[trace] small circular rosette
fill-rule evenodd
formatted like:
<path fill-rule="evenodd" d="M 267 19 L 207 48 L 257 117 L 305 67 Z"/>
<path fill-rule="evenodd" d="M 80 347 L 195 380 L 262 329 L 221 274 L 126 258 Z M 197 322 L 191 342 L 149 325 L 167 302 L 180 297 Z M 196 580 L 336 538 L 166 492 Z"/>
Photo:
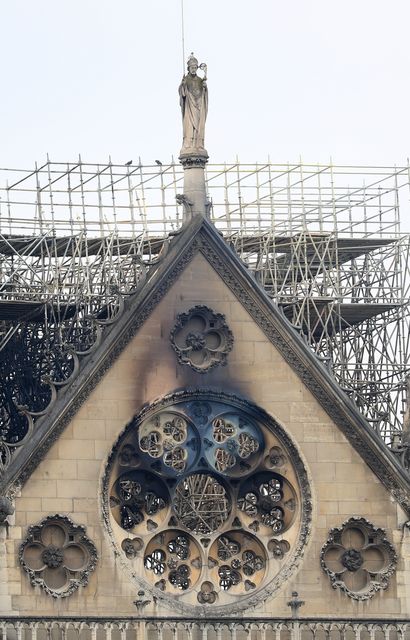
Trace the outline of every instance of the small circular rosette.
<path fill-rule="evenodd" d="M 151 468 L 166 475 L 179 475 L 189 470 L 195 462 L 199 452 L 200 444 L 198 432 L 190 421 L 184 415 L 172 412 L 162 412 L 143 422 L 139 429 L 139 448 L 149 459 Z"/>
<path fill-rule="evenodd" d="M 148 471 L 133 471 L 122 474 L 116 481 L 109 499 L 113 517 L 123 530 L 134 532 L 144 533 L 155 530 L 164 520 L 168 512 L 170 500 L 168 491 L 164 482 L 158 477 Z"/>
<path fill-rule="evenodd" d="M 260 460 L 264 449 L 264 440 L 260 429 L 252 422 L 239 413 L 225 413 L 215 417 L 208 425 L 203 443 L 207 460 L 213 469 L 219 473 L 229 476 L 237 476 L 247 474 L 253 470 Z"/>
<path fill-rule="evenodd" d="M 221 535 L 215 540 L 210 549 L 208 559 L 208 567 L 210 571 L 210 575 L 215 585 L 218 585 L 218 590 L 238 595 L 256 589 L 263 580 L 266 569 L 266 553 L 261 543 L 252 535 L 240 530 L 233 530 Z"/>
<path fill-rule="evenodd" d="M 333 588 L 339 587 L 353 598 L 363 600 L 372 597 L 375 592 L 387 587 L 389 578 L 395 568 L 396 558 L 394 550 L 385 537 L 383 530 L 374 528 L 371 524 L 360 518 L 353 518 L 339 528 L 332 529 L 330 538 L 322 550 L 322 566 L 331 579 Z"/>
<path fill-rule="evenodd" d="M 294 520 L 297 504 L 295 491 L 287 480 L 278 474 L 267 472 L 261 472 L 250 477 L 240 485 L 238 495 L 237 506 L 245 523 L 252 528 L 255 528 L 265 535 L 273 534 L 277 535 L 282 533 L 288 529 Z"/>
<path fill-rule="evenodd" d="M 179 315 L 170 336 L 171 342 L 181 364 L 186 364 L 199 373 L 205 373 L 216 366 L 226 364 L 227 354 L 231 351 L 233 344 L 233 336 L 225 321 L 225 317 L 204 306 L 197 306 L 184 313 Z"/>
<path fill-rule="evenodd" d="M 85 530 L 75 525 L 66 517 L 57 515 L 53 518 L 48 518 L 41 524 L 31 528 L 27 539 L 21 546 L 20 553 L 23 568 L 29 573 L 32 584 L 38 584 L 49 594 L 55 597 L 62 597 L 70 595 L 81 584 L 85 585 L 88 580 L 88 573 L 93 570 L 97 556 L 94 545 L 85 535 Z"/>
<path fill-rule="evenodd" d="M 160 533 L 155 536 L 148 542 L 144 556 L 144 566 L 147 579 L 162 591 L 167 591 L 173 593 L 184 592 L 195 586 L 199 579 L 203 562 L 200 549 L 193 537 L 183 531 L 170 529 Z"/>

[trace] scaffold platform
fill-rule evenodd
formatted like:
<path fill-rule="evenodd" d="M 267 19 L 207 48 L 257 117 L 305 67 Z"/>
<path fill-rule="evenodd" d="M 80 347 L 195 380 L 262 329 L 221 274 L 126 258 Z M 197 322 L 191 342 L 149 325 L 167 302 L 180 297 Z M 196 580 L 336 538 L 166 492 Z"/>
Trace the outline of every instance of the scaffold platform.
<path fill-rule="evenodd" d="M 211 207 L 211 220 L 308 343 L 313 351 L 326 362 L 338 382 L 372 424 L 378 437 L 389 444 L 401 437 L 410 365 L 410 281 L 409 238 L 400 220 L 410 221 L 410 166 L 385 167 L 258 163 L 237 163 L 209 164 L 206 168 L 206 181 Z M 31 170 L 0 168 L 0 344 L 3 405 L 9 407 L 0 420 L 7 420 L 13 412 L 13 396 L 6 384 L 17 376 L 21 361 L 9 355 L 21 347 L 29 354 L 24 375 L 31 375 L 33 394 L 41 394 L 40 383 L 33 380 L 46 365 L 54 348 L 61 353 L 66 349 L 86 353 L 97 336 L 99 323 L 113 322 L 125 296 L 132 295 L 148 266 L 157 260 L 169 234 L 180 229 L 184 212 L 176 196 L 183 192 L 183 168 L 177 163 L 123 166 L 111 162 L 96 164 L 81 161 L 69 163 L 47 161 Z"/>

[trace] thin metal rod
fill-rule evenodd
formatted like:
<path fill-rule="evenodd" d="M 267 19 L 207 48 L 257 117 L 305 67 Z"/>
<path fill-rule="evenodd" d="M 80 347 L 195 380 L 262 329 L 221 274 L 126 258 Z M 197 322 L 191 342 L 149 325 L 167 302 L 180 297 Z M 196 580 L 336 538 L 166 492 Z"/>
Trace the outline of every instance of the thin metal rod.
<path fill-rule="evenodd" d="M 181 24 L 182 44 L 182 58 L 183 76 L 185 73 L 185 38 L 184 17 L 184 0 L 181 0 Z"/>

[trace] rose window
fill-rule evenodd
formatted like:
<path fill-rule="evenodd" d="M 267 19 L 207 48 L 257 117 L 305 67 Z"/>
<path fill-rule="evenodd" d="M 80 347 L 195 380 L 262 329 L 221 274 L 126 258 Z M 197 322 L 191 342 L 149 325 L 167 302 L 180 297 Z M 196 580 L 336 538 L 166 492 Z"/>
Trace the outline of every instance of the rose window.
<path fill-rule="evenodd" d="M 139 589 L 151 590 L 152 595 L 183 611 L 191 606 L 192 614 L 204 608 L 215 613 L 242 609 L 276 590 L 292 572 L 305 543 L 310 515 L 310 494 L 305 470 L 295 447 L 281 427 L 262 411 L 240 399 L 222 392 L 198 391 L 176 393 L 144 409 L 126 428 L 113 449 L 104 479 L 104 492 L 106 524 L 126 568 Z M 57 553 L 51 561 L 59 562 Z"/>

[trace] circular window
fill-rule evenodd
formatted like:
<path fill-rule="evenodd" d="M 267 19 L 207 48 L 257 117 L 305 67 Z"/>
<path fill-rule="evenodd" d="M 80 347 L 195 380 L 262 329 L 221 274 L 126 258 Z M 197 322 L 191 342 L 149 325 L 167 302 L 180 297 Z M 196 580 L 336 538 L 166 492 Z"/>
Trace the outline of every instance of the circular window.
<path fill-rule="evenodd" d="M 306 544 L 311 513 L 310 492 L 305 469 L 296 448 L 282 427 L 263 411 L 242 399 L 223 393 L 197 390 L 175 393 L 145 408 L 123 431 L 111 453 L 104 478 L 104 512 L 107 528 L 132 579 L 178 610 L 195 615 L 199 608 L 214 614 L 244 609 L 265 598 L 281 586 L 294 570 Z"/>
<path fill-rule="evenodd" d="M 260 428 L 242 413 L 234 412 L 219 415 L 209 422 L 204 438 L 206 458 L 212 468 L 221 474 L 232 476 L 248 474 L 250 470 L 257 466 L 263 447 L 264 440 Z"/>
<path fill-rule="evenodd" d="M 193 466 L 199 449 L 199 435 L 192 422 L 183 415 L 169 411 L 165 411 L 144 422 L 139 429 L 138 444 L 141 452 L 151 459 L 147 462 L 152 464 L 152 460 L 158 461 L 153 467 L 156 471 L 161 471 L 166 475 L 172 474 L 176 475 L 185 472 Z"/>
<path fill-rule="evenodd" d="M 163 521 L 169 506 L 169 493 L 165 484 L 153 474 L 146 471 L 133 471 L 121 474 L 115 482 L 110 498 L 110 503 L 112 514 L 118 524 L 126 531 L 131 531 L 135 532 L 145 528 L 155 528 Z"/>

